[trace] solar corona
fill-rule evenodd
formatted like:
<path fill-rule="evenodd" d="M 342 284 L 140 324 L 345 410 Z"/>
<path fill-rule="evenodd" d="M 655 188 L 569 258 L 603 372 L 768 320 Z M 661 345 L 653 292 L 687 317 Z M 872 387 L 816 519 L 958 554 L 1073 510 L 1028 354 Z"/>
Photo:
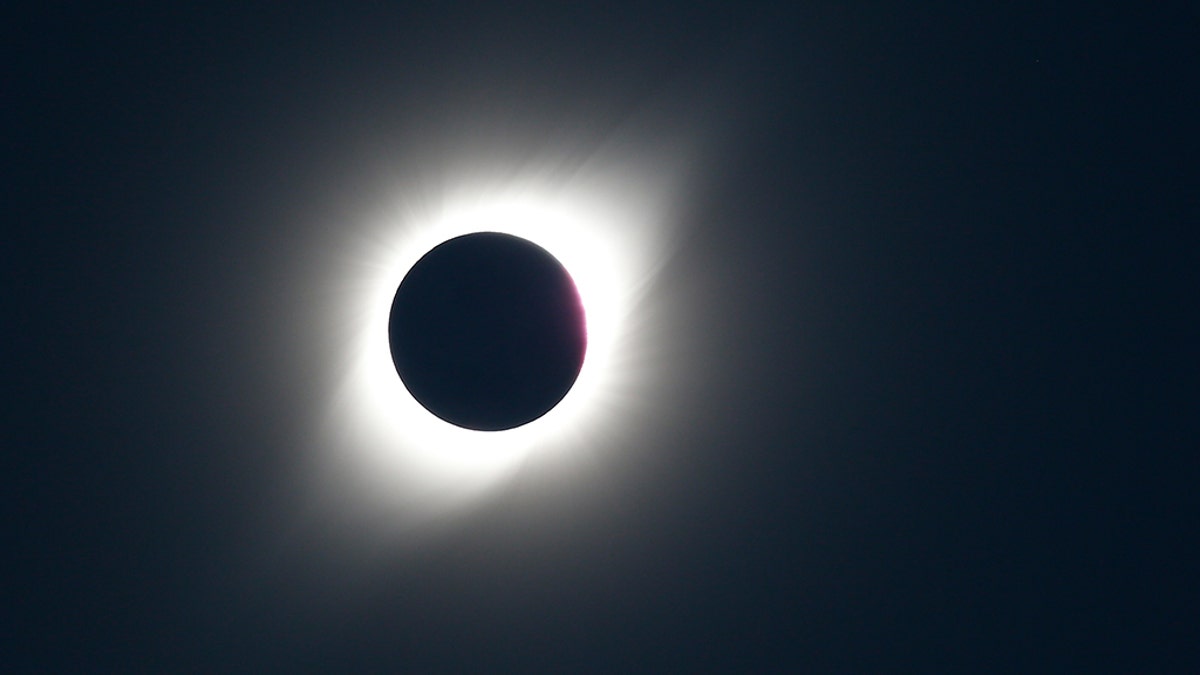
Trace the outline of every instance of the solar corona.
<path fill-rule="evenodd" d="M 439 514 L 465 507 L 519 475 L 546 485 L 565 472 L 584 480 L 647 441 L 662 410 L 683 405 L 677 400 L 646 397 L 674 365 L 676 299 L 657 292 L 655 283 L 676 242 L 674 210 L 680 174 L 661 163 L 599 162 L 594 166 L 561 179 L 539 171 L 523 176 L 468 175 L 442 184 L 402 186 L 395 201 L 381 204 L 338 229 L 338 248 L 323 254 L 329 264 L 313 277 L 314 291 L 323 304 L 303 307 L 304 315 L 316 318 L 307 335 L 334 357 L 321 365 L 335 383 L 319 417 L 308 471 L 314 496 L 340 513 L 353 513 L 397 527 L 441 521 Z"/>

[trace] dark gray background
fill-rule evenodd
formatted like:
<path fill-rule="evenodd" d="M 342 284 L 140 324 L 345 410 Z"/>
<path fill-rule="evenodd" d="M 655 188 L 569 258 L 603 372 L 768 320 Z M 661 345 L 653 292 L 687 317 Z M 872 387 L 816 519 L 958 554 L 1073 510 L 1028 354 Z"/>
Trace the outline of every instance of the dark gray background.
<path fill-rule="evenodd" d="M 3 10 L 5 150 L 3 274 L 5 541 L 3 670 L 563 672 L 1188 672 L 1196 667 L 1195 509 L 1197 385 L 1195 294 L 1197 15 L 1194 9 L 1119 12 L 1094 4 L 838 3 L 797 7 L 636 3 L 298 5 L 272 11 L 162 3 L 110 10 L 20 2 Z M 296 422 L 303 397 L 270 397 L 294 369 L 281 337 L 296 321 L 297 260 L 320 262 L 334 203 L 372 202 L 407 177 L 386 174 L 392 159 L 492 147 L 536 158 L 547 147 L 578 142 L 581 155 L 637 110 L 661 100 L 712 107 L 681 114 L 681 124 L 707 123 L 704 163 L 687 192 L 680 247 L 659 278 L 660 291 L 686 294 L 695 331 L 679 344 L 699 405 L 664 419 L 642 466 L 625 465 L 580 507 L 549 516 L 573 491 L 529 502 L 514 488 L 401 554 L 381 554 L 361 580 L 296 557 L 261 564 L 274 573 L 258 594 L 233 581 L 254 542 L 274 535 L 259 517 L 307 430 Z"/>

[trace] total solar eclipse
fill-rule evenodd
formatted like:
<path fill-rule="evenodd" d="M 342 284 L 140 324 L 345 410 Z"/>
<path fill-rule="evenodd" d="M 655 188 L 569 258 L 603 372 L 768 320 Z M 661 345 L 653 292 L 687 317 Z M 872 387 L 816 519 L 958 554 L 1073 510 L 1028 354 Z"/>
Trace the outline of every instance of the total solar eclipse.
<path fill-rule="evenodd" d="M 407 273 L 394 296 L 388 326 L 390 350 L 395 368 L 409 393 L 430 413 L 456 426 L 481 431 L 501 431 L 527 424 L 551 411 L 570 391 L 583 365 L 587 342 L 585 313 L 573 280 L 563 265 L 550 253 L 528 240 L 496 232 L 476 232 L 447 240 L 426 253 Z"/>

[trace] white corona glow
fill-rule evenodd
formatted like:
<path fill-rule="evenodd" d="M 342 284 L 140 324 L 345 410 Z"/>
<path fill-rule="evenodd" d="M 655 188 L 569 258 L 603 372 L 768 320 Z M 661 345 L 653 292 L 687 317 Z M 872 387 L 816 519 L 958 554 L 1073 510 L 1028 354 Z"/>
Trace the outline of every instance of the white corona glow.
<path fill-rule="evenodd" d="M 409 514 L 441 511 L 464 503 L 517 470 L 527 470 L 551 454 L 561 461 L 586 461 L 588 453 L 601 452 L 600 441 L 634 422 L 629 410 L 651 408 L 633 391 L 657 374 L 642 356 L 663 337 L 644 313 L 653 310 L 645 291 L 670 252 L 669 190 L 661 172 L 640 172 L 627 166 L 604 176 L 575 174 L 569 181 L 507 180 L 443 189 L 434 204 L 417 200 L 387 209 L 362 226 L 342 268 L 327 316 L 333 320 L 327 329 L 344 349 L 338 393 L 328 407 L 321 430 L 321 481 L 336 473 L 341 479 L 339 502 L 348 494 L 365 504 L 400 506 Z M 453 237 L 480 231 L 500 232 L 524 238 L 544 248 L 562 263 L 574 280 L 586 312 L 588 351 L 575 385 L 553 410 L 525 425 L 505 431 L 475 431 L 451 425 L 428 412 L 408 392 L 394 368 L 387 336 L 393 296 L 407 272 L 428 250 Z"/>

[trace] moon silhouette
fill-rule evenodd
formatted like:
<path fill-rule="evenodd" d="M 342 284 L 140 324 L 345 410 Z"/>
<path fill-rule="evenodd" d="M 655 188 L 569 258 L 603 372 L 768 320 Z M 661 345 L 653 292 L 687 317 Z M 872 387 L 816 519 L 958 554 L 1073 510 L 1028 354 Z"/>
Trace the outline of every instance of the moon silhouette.
<path fill-rule="evenodd" d="M 449 239 L 426 253 L 404 277 L 394 297 L 389 322 L 389 343 L 396 370 L 408 391 L 428 412 L 458 427 L 484 431 L 500 431 L 527 424 L 552 410 L 570 391 L 583 364 L 587 340 L 585 312 L 571 275 L 550 253 L 528 240 L 502 233 L 480 232 Z"/>

